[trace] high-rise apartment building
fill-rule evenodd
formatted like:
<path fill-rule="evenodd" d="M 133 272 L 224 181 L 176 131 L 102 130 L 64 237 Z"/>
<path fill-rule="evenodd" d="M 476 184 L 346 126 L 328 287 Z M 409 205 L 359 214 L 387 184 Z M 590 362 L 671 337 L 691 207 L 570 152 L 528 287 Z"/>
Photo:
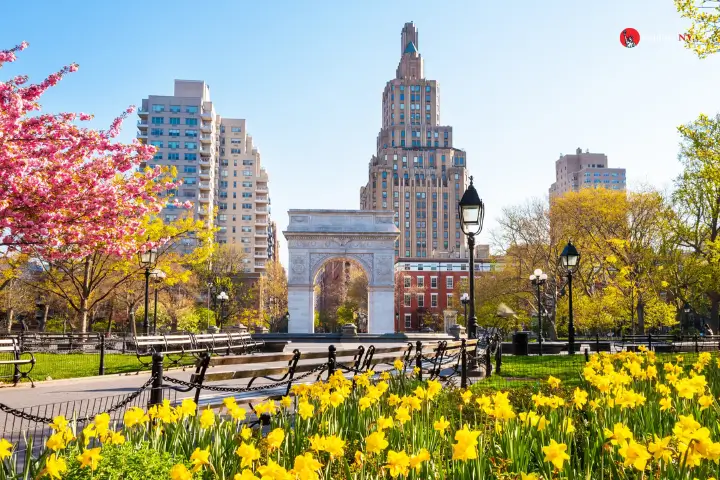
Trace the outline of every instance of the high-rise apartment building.
<path fill-rule="evenodd" d="M 182 183 L 174 197 L 182 202 L 188 200 L 194 203 L 192 214 L 198 219 L 218 227 L 216 242 L 235 244 L 241 247 L 246 255 L 244 259 L 246 272 L 263 273 L 268 258 L 273 258 L 276 242 L 271 243 L 270 203 L 267 172 L 262 167 L 259 153 L 246 129 L 246 121 L 242 119 L 223 118 L 217 112 L 210 98 L 209 86 L 202 81 L 175 80 L 173 96 L 150 96 L 142 101 L 142 106 L 139 112 L 138 140 L 156 146 L 158 150 L 153 161 L 154 165 L 175 166 Z M 170 204 L 160 213 L 166 222 L 175 220 L 184 210 Z M 218 212 L 217 219 L 212 218 L 216 207 Z M 187 239 L 188 247 L 192 246 L 193 239 Z"/>
<path fill-rule="evenodd" d="M 626 170 L 622 168 L 609 168 L 607 155 L 600 153 L 590 153 L 588 149 L 584 154 L 578 147 L 575 154 L 561 155 L 555 163 L 556 171 L 556 181 L 551 186 L 549 190 L 550 197 L 558 196 L 570 191 L 577 191 L 582 188 L 603 188 L 617 190 L 626 190 Z"/>
<path fill-rule="evenodd" d="M 382 95 L 382 127 L 377 139 L 377 154 L 370 160 L 368 183 L 360 189 L 360 208 L 370 210 L 392 210 L 401 235 L 395 246 L 395 257 L 432 258 L 442 253 L 463 257 L 467 255 L 465 239 L 460 228 L 457 204 L 467 187 L 466 151 L 453 147 L 453 127 L 440 124 L 440 92 L 438 81 L 424 78 L 423 60 L 419 52 L 418 31 L 413 23 L 405 23 L 401 33 L 401 56 L 395 78 L 387 82 Z"/>

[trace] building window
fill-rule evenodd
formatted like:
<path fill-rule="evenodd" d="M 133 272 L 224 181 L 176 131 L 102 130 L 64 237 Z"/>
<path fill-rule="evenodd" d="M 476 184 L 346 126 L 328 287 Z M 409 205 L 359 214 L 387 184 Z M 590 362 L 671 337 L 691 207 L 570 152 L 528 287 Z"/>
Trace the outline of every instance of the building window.
<path fill-rule="evenodd" d="M 197 130 L 191 129 L 187 129 L 185 132 L 185 136 L 188 137 L 197 137 L 198 135 L 198 134 Z"/>
<path fill-rule="evenodd" d="M 253 205 L 249 203 L 243 203 L 242 206 L 243 209 L 252 209 L 253 207 Z"/>
<path fill-rule="evenodd" d="M 163 142 L 161 141 L 151 141 L 150 144 L 151 145 L 157 148 L 163 148 Z"/>
<path fill-rule="evenodd" d="M 197 154 L 192 153 L 185 153 L 184 155 L 184 159 L 187 161 L 196 161 L 197 159 Z"/>
<path fill-rule="evenodd" d="M 437 288 L 438 284 L 438 277 L 433 276 L 433 277 L 430 278 L 431 282 L 431 288 L 433 289 Z"/>
<path fill-rule="evenodd" d="M 198 106 L 186 106 L 185 108 L 185 112 L 190 114 L 194 114 L 198 113 Z"/>
<path fill-rule="evenodd" d="M 185 142 L 185 149 L 192 150 L 197 149 L 197 143 L 195 142 Z"/>
<path fill-rule="evenodd" d="M 150 135 L 153 136 L 160 136 L 164 134 L 164 132 L 162 128 L 152 128 L 150 131 Z"/>
<path fill-rule="evenodd" d="M 179 105 L 170 105 L 170 109 L 169 109 L 171 113 L 180 113 L 181 109 L 181 106 Z"/>
<path fill-rule="evenodd" d="M 432 293 L 431 296 L 431 308 L 435 308 L 438 307 L 438 294 L 436 293 Z"/>
<path fill-rule="evenodd" d="M 446 278 L 446 288 L 449 289 L 453 289 L 454 287 L 454 277 L 450 276 Z"/>
<path fill-rule="evenodd" d="M 239 154 L 241 153 L 241 149 L 240 149 L 235 148 L 231 149 L 231 154 Z"/>
<path fill-rule="evenodd" d="M 186 185 L 192 185 L 197 184 L 197 178 L 195 177 L 184 177 L 183 180 L 183 184 Z"/>
<path fill-rule="evenodd" d="M 231 132 L 235 133 L 239 133 L 241 132 L 241 128 L 239 127 L 231 127 Z"/>
<path fill-rule="evenodd" d="M 163 124 L 164 122 L 164 117 L 152 117 L 151 119 L 151 123 L 155 125 Z"/>
<path fill-rule="evenodd" d="M 183 172 L 186 173 L 197 173 L 197 167 L 195 166 L 184 166 L 184 168 Z"/>
<path fill-rule="evenodd" d="M 168 133 L 169 136 L 178 137 L 180 136 L 180 130 L 178 129 L 170 129 L 169 128 Z"/>
<path fill-rule="evenodd" d="M 447 294 L 447 304 L 446 302 L 447 307 L 450 307 L 452 304 L 453 298 L 453 294 L 449 293 L 451 294 Z"/>
<path fill-rule="evenodd" d="M 169 124 L 172 125 L 180 125 L 180 118 L 172 117 L 170 117 L 169 120 Z"/>
<path fill-rule="evenodd" d="M 175 149 L 179 148 L 180 146 L 180 142 L 176 141 L 169 141 L 168 144 L 168 148 Z"/>
<path fill-rule="evenodd" d="M 412 326 L 412 316 L 410 313 L 406 313 L 404 316 L 405 322 L 405 329 L 410 329 Z"/>
<path fill-rule="evenodd" d="M 411 277 L 409 276 L 405 276 L 404 279 L 404 288 L 410 288 L 411 286 Z"/>
<path fill-rule="evenodd" d="M 185 120 L 185 124 L 189 126 L 197 126 L 198 124 L 198 119 L 196 118 L 186 118 Z"/>
<path fill-rule="evenodd" d="M 417 284 L 417 286 L 420 288 L 424 288 L 424 276 L 420 276 L 416 278 Z"/>
<path fill-rule="evenodd" d="M 153 106 L 152 104 L 152 111 L 155 112 L 164 112 L 165 110 L 165 106 L 163 105 L 154 104 Z"/>
<path fill-rule="evenodd" d="M 418 294 L 417 296 L 417 300 L 418 308 L 424 308 L 425 304 L 424 303 L 424 294 Z"/>

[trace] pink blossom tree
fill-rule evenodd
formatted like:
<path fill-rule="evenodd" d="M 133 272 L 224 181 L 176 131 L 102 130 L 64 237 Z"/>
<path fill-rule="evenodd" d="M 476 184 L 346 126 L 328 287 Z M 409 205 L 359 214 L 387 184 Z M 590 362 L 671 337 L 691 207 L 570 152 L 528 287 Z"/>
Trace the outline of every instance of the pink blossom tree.
<path fill-rule="evenodd" d="M 81 127 L 93 117 L 87 114 L 65 113 L 53 114 L 40 112 L 39 100 L 43 93 L 58 83 L 66 73 L 77 71 L 78 66 L 72 64 L 49 76 L 39 84 L 29 84 L 27 76 L 19 76 L 6 82 L 0 82 L 0 217 L 1 245 L 34 255 L 51 262 L 66 259 L 81 259 L 100 252 L 125 257 L 151 245 L 138 245 L 137 238 L 143 238 L 144 218 L 160 211 L 167 199 L 160 194 L 175 186 L 159 169 L 137 168 L 154 157 L 154 147 L 138 143 L 124 144 L 116 141 L 122 120 L 134 111 L 130 107 L 104 131 Z M 26 48 L 28 44 L 23 43 L 10 50 L 0 51 L 0 69 L 4 63 L 16 61 L 16 53 Z"/>

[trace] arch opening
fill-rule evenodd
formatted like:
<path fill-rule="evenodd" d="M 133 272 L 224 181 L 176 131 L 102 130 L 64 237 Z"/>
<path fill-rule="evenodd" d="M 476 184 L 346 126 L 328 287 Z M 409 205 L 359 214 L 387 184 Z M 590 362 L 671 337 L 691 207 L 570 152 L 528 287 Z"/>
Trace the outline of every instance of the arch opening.
<path fill-rule="evenodd" d="M 313 297 L 313 318 L 315 333 L 339 333 L 343 325 L 351 323 L 357 327 L 358 333 L 368 333 L 368 319 L 369 293 L 370 274 L 362 263 L 350 256 L 339 255 L 326 259 L 312 275 Z"/>

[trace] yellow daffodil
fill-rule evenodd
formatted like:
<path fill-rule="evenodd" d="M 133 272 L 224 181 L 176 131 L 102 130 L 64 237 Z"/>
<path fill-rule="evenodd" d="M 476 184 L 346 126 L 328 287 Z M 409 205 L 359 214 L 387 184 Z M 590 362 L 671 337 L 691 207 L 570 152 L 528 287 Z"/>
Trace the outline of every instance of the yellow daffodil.
<path fill-rule="evenodd" d="M 81 468 L 89 467 L 93 472 L 97 469 L 99 462 L 102 458 L 100 454 L 101 448 L 97 447 L 99 448 L 85 449 L 82 454 L 78 455 L 77 458 L 81 465 Z"/>
<path fill-rule="evenodd" d="M 554 440 L 551 440 L 549 445 L 541 448 L 545 456 L 544 461 L 552 463 L 557 470 L 562 470 L 564 462 L 570 459 L 570 456 L 566 453 L 567 449 L 567 445 L 563 443 L 558 443 Z"/>
<path fill-rule="evenodd" d="M 193 466 L 193 472 L 199 471 L 203 466 L 210 465 L 210 453 L 209 448 L 205 449 L 200 449 L 198 446 L 191 455 L 190 460 Z"/>
<path fill-rule="evenodd" d="M 370 454 L 378 454 L 388 447 L 389 443 L 385 438 L 385 434 L 381 431 L 377 431 L 372 433 L 365 438 L 366 452 Z"/>
<path fill-rule="evenodd" d="M 241 468 L 245 468 L 252 467 L 254 461 L 258 460 L 260 457 L 260 451 L 254 445 L 243 442 L 236 450 L 236 454 L 241 458 Z"/>
<path fill-rule="evenodd" d="M 285 431 L 281 428 L 276 428 L 267 435 L 267 439 L 268 445 L 271 449 L 275 449 L 279 448 L 282 444 L 285 438 Z"/>
<path fill-rule="evenodd" d="M 191 480 L 193 475 L 187 468 L 184 464 L 176 464 L 171 468 L 170 472 L 170 476 L 171 480 Z"/>
<path fill-rule="evenodd" d="M 401 451 L 397 452 L 389 449 L 387 456 L 387 463 L 384 467 L 393 479 L 401 475 L 406 476 L 408 475 L 410 463 L 410 459 L 405 451 Z"/>

